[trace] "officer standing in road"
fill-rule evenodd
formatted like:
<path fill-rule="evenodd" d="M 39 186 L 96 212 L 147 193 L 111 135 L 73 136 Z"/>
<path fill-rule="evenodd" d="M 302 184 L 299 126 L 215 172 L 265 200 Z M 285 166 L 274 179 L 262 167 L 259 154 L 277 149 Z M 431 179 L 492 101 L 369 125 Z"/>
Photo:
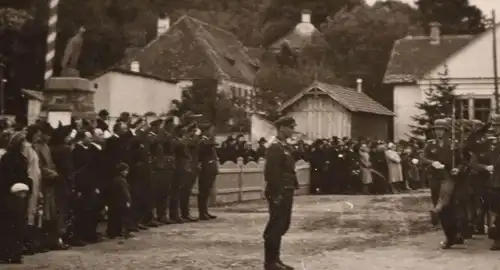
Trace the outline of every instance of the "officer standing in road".
<path fill-rule="evenodd" d="M 431 198 L 434 205 L 435 209 L 431 211 L 431 217 L 434 225 L 440 220 L 446 239 L 441 244 L 442 249 L 448 249 L 455 245 L 464 243 L 463 237 L 459 234 L 459 222 L 456 215 L 457 211 L 456 206 L 453 202 L 453 197 L 454 187 L 452 179 L 452 175 L 457 173 L 455 168 L 453 168 L 453 155 L 455 155 L 452 143 L 445 135 L 446 131 L 450 127 L 450 123 L 445 119 L 437 119 L 434 123 L 433 128 L 436 139 L 429 140 L 425 149 L 421 157 L 421 161 L 426 165 L 431 165 L 429 176 L 431 180 Z"/>
<path fill-rule="evenodd" d="M 295 171 L 295 162 L 292 153 L 292 149 L 285 141 L 293 135 L 296 124 L 294 119 L 290 117 L 282 117 L 276 121 L 275 125 L 278 131 L 277 138 L 269 148 L 266 155 L 266 162 L 264 170 L 264 176 L 266 184 L 265 193 L 269 208 L 269 219 L 264 232 L 265 261 L 264 268 L 267 270 L 273 270 L 294 269 L 284 264 L 280 259 L 281 238 L 286 233 L 290 226 L 294 192 L 298 186 L 297 177 Z"/>

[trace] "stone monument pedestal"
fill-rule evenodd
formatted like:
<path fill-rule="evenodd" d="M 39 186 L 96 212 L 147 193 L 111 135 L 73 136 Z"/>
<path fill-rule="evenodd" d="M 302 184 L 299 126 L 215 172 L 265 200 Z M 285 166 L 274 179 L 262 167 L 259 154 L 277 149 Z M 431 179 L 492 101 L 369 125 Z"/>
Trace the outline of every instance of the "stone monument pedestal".
<path fill-rule="evenodd" d="M 43 90 L 44 99 L 42 107 L 42 111 L 59 111 L 63 108 L 71 111 L 73 117 L 77 117 L 86 118 L 95 116 L 94 98 L 95 88 L 93 83 L 88 79 L 77 77 L 53 77 L 46 80 L 44 92 Z"/>

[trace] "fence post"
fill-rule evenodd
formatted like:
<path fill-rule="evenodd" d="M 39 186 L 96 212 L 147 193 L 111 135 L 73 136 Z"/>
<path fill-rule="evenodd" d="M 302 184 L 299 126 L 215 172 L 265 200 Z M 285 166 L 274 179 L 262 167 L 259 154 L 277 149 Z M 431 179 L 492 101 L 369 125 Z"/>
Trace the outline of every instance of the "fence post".
<path fill-rule="evenodd" d="M 239 169 L 238 178 L 238 202 L 242 202 L 243 200 L 243 171 L 244 161 L 242 157 L 238 157 L 237 160 L 237 164 Z"/>
<path fill-rule="evenodd" d="M 216 180 L 215 180 L 210 192 L 209 199 L 209 206 L 215 206 L 217 202 L 217 192 L 216 183 L 215 185 Z M 218 157 L 217 162 L 219 170 L 222 165 L 220 162 L 220 160 Z M 219 173 L 218 171 L 217 176 Z"/>

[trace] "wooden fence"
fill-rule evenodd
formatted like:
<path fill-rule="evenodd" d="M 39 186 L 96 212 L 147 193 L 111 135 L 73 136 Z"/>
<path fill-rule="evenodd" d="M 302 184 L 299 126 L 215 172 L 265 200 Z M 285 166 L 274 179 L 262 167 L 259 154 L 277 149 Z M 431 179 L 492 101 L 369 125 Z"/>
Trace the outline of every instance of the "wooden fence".
<path fill-rule="evenodd" d="M 210 200 L 210 205 L 218 205 L 230 203 L 257 200 L 264 198 L 264 189 L 265 185 L 264 178 L 264 170 L 265 160 L 262 159 L 257 162 L 250 162 L 243 165 L 243 159 L 239 158 L 237 163 L 229 161 L 219 166 L 219 173 L 216 179 Z M 296 191 L 297 195 L 309 194 L 310 172 L 310 164 L 302 160 L 296 161 L 296 171 L 300 189 Z M 193 190 L 192 201 L 192 205 L 196 205 L 196 197 L 198 193 L 197 184 Z"/>

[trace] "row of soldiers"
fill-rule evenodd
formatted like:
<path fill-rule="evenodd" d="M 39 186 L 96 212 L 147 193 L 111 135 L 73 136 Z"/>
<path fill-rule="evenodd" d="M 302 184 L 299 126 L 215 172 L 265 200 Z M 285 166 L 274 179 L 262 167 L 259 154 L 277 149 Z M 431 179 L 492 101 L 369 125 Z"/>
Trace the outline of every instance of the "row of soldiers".
<path fill-rule="evenodd" d="M 492 115 L 489 122 L 485 124 L 476 120 L 460 123 L 462 132 L 457 134 L 456 121 L 449 119 L 436 119 L 433 127 L 435 139 L 429 140 L 421 156 L 421 161 L 429 166 L 428 175 L 430 182 L 432 201 L 435 207 L 431 212 L 431 219 L 434 224 L 441 223 L 445 236 L 445 240 L 441 242 L 441 248 L 447 249 L 464 243 L 464 239 L 470 239 L 473 234 L 488 234 L 489 238 L 494 240 L 490 250 L 500 250 L 500 217 L 496 216 L 500 213 L 500 141 L 500 115 Z"/>
<path fill-rule="evenodd" d="M 215 219 L 208 211 L 208 203 L 210 192 L 218 172 L 218 166 L 213 126 L 209 123 L 198 123 L 199 116 L 188 112 L 180 114 L 174 110 L 168 116 L 149 123 L 144 119 L 132 122 L 129 114 L 124 113 L 110 131 L 106 122 L 108 113 L 102 110 L 95 121 L 74 120 L 71 126 L 60 126 L 54 130 L 45 120 L 27 128 L 27 149 L 35 149 L 36 160 L 27 159 L 26 168 L 28 176 L 25 182 L 18 179 L 19 173 L 11 171 L 8 164 L 0 166 L 7 179 L 1 181 L 17 181 L 6 185 L 15 189 L 10 192 L 28 191 L 27 204 L 35 199 L 37 208 L 34 222 L 28 222 L 28 230 L 19 229 L 25 224 L 17 223 L 6 223 L 6 228 L 18 228 L 0 233 L 11 245 L 0 253 L 9 255 L 1 260 L 16 263 L 21 262 L 20 253 L 11 250 L 20 250 L 18 243 L 23 242 L 24 255 L 56 249 L 66 249 L 70 246 L 79 246 L 100 241 L 102 237 L 96 228 L 103 217 L 102 213 L 107 213 L 106 237 L 111 238 L 132 236 L 131 232 L 167 224 L 191 222 Z M 198 218 L 192 217 L 189 206 L 192 190 L 198 179 Z M 31 165 L 37 165 L 41 170 L 41 176 L 37 184 L 30 172 Z M 25 130 L 17 130 L 15 138 L 21 137 Z M 26 182 L 27 191 L 18 185 Z M 8 163 L 7 159 L 1 158 L 0 162 Z M 4 157 L 11 155 L 8 149 Z"/>

